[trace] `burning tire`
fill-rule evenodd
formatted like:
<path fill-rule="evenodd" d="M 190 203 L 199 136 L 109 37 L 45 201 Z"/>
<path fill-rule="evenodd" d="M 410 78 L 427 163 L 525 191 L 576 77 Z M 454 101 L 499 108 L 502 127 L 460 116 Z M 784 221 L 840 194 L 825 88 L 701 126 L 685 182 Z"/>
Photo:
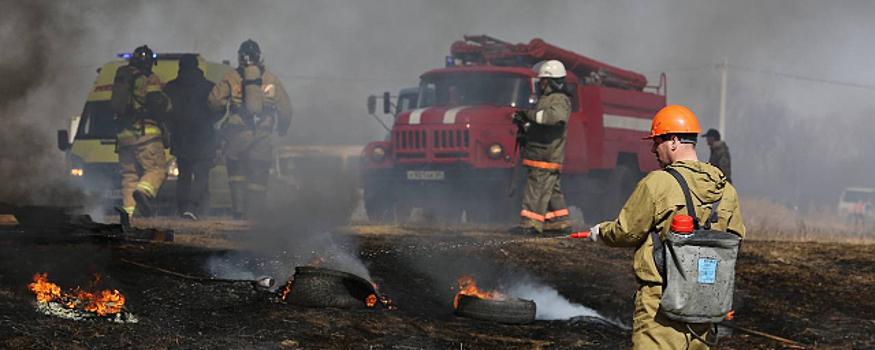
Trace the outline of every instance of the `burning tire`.
<path fill-rule="evenodd" d="M 345 272 L 315 267 L 304 266 L 296 268 L 293 282 L 285 299 L 289 303 L 296 305 L 308 307 L 348 308 L 367 308 L 367 300 L 372 296 L 376 297 L 376 292 L 372 284 L 360 277 Z"/>
<path fill-rule="evenodd" d="M 483 320 L 492 321 L 505 324 L 523 324 L 531 322 L 535 320 L 536 310 L 536 306 L 533 301 L 513 298 L 503 300 L 491 299 L 482 299 L 475 296 L 465 295 L 459 295 L 455 314 L 459 316 Z"/>

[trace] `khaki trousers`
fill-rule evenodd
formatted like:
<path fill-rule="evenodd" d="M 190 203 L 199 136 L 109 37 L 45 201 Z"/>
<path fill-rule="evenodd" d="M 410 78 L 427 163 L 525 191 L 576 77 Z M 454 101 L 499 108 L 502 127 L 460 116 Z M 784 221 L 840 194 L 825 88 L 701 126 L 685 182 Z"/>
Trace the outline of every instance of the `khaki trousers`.
<path fill-rule="evenodd" d="M 118 152 L 122 178 L 122 197 L 124 209 L 130 214 L 134 212 L 136 203 L 133 197 L 134 191 L 139 190 L 151 198 L 155 198 L 166 176 L 166 154 L 160 137 L 143 143 L 119 148 Z"/>
<path fill-rule="evenodd" d="M 662 286 L 655 284 L 640 284 L 636 295 L 632 337 L 633 349 L 638 350 L 703 350 L 710 349 L 707 345 L 693 338 L 685 324 L 668 319 L 662 312 L 658 312 L 660 299 L 662 294 Z M 696 324 L 690 326 L 698 335 L 702 336 L 710 329 L 711 324 Z M 711 338 L 704 338 L 710 342 Z"/>

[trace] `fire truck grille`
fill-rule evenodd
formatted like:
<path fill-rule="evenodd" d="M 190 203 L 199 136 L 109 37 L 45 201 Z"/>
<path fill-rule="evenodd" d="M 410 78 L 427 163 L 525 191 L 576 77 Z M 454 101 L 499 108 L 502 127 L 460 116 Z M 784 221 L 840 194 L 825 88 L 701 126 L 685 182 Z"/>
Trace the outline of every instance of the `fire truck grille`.
<path fill-rule="evenodd" d="M 402 129 L 393 131 L 393 145 L 396 151 L 395 154 L 399 159 L 425 159 L 429 153 L 438 158 L 463 158 L 469 156 L 469 149 L 471 144 L 470 133 L 468 129 L 413 130 L 406 130 Z"/>
<path fill-rule="evenodd" d="M 436 149 L 467 149 L 470 145 L 470 138 L 469 130 L 435 130 L 433 133 L 434 136 L 433 141 L 433 147 Z"/>
<path fill-rule="evenodd" d="M 394 138 L 395 148 L 399 150 L 425 150 L 427 146 L 427 133 L 423 130 L 403 130 L 394 132 Z"/>

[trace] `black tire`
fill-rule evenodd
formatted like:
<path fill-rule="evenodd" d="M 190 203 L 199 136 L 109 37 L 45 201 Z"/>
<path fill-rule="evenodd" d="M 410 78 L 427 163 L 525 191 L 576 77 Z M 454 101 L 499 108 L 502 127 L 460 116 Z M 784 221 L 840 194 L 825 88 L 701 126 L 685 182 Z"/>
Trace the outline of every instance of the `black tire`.
<path fill-rule="evenodd" d="M 303 266 L 305 267 L 297 267 L 292 285 L 286 301 L 295 305 L 310 307 L 342 308 L 346 309 L 367 307 L 365 301 L 368 296 L 376 293 L 371 283 L 358 276 L 339 271 L 321 268 Z"/>
<path fill-rule="evenodd" d="M 502 300 L 482 299 L 477 297 L 466 295 L 459 295 L 458 305 L 454 313 L 459 316 L 507 324 L 523 324 L 531 322 L 535 320 L 536 310 L 536 305 L 533 301 L 513 298 L 506 300 Z"/>

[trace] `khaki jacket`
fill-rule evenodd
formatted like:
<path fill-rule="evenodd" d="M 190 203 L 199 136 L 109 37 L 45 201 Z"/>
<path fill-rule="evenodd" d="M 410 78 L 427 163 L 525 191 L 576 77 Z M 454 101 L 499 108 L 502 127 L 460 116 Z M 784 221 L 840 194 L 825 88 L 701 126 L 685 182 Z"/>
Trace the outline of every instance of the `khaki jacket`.
<path fill-rule="evenodd" d="M 146 75 L 139 74 L 138 70 L 132 66 L 126 65 L 118 68 L 109 105 L 117 117 L 117 121 L 121 123 L 120 131 L 117 135 L 117 142 L 120 147 L 135 145 L 161 137 L 162 133 L 158 122 L 152 119 L 140 119 L 136 116 L 146 104 L 146 95 L 150 93 L 162 93 L 163 83 L 158 75 L 154 74 Z"/>
<path fill-rule="evenodd" d="M 687 214 L 684 194 L 675 178 L 666 171 L 658 170 L 650 173 L 640 181 L 621 211 L 617 220 L 599 224 L 600 238 L 608 246 L 637 248 L 634 256 L 633 269 L 639 281 L 662 284 L 662 278 L 658 272 L 653 259 L 653 247 L 650 232 L 655 230 L 664 239 L 669 231 L 672 218 L 677 214 Z M 712 229 L 734 233 L 744 238 L 746 231 L 739 208 L 737 192 L 718 169 L 707 163 L 696 161 L 679 161 L 668 166 L 682 174 L 688 184 L 700 223 L 709 216 L 714 202 L 722 198 L 717 211 L 718 222 L 712 224 Z"/>
<path fill-rule="evenodd" d="M 571 114 L 571 102 L 569 96 L 563 93 L 552 93 L 548 91 L 538 102 L 535 108 L 524 111 L 531 122 L 531 126 L 526 134 L 526 144 L 523 154 L 524 160 L 561 165 L 563 162 L 566 137 L 566 127 Z M 544 164 L 549 169 L 550 165 Z M 537 163 L 531 163 L 538 167 Z"/>
<path fill-rule="evenodd" d="M 269 112 L 265 113 L 257 126 L 258 131 L 272 132 L 276 124 L 287 127 L 291 119 L 292 111 L 290 99 L 283 85 L 278 78 L 264 69 L 261 79 L 262 83 L 264 110 Z M 231 70 L 223 78 L 210 92 L 208 100 L 209 107 L 214 110 L 220 110 L 227 107 L 230 114 L 224 126 L 245 126 L 249 125 L 237 111 L 244 107 L 243 102 L 242 78 L 238 70 Z"/>

